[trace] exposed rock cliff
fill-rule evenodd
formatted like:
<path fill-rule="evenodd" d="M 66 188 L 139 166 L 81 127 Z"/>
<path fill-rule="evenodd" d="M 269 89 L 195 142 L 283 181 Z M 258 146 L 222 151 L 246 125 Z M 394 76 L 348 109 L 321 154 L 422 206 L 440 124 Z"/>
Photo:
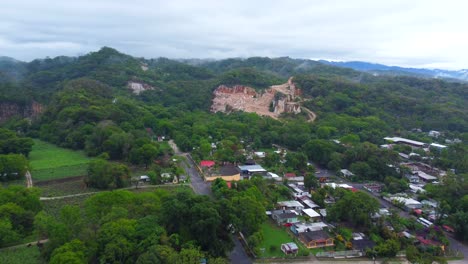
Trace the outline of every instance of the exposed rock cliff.
<path fill-rule="evenodd" d="M 294 101 L 294 100 L 301 95 L 301 90 L 296 89 L 291 77 L 286 84 L 272 86 L 259 93 L 254 89 L 250 87 L 241 85 L 236 85 L 232 87 L 221 85 L 216 88 L 213 93 L 213 99 L 211 109 L 212 112 L 226 112 L 237 111 L 254 112 L 260 115 L 276 118 L 282 113 L 294 113 L 296 114 L 301 112 L 301 107 L 299 103 Z"/>
<path fill-rule="evenodd" d="M 154 87 L 151 86 L 145 83 L 141 82 L 133 81 L 129 81 L 127 85 L 129 89 L 131 89 L 133 93 L 138 95 L 139 94 L 144 91 L 149 90 L 154 90 Z"/>
<path fill-rule="evenodd" d="M 39 114 L 43 112 L 44 108 L 43 105 L 33 101 L 33 102 L 25 104 L 16 103 L 10 102 L 0 102 L 0 123 L 4 122 L 10 118 L 16 116 L 20 116 L 24 118 L 36 118 Z"/>

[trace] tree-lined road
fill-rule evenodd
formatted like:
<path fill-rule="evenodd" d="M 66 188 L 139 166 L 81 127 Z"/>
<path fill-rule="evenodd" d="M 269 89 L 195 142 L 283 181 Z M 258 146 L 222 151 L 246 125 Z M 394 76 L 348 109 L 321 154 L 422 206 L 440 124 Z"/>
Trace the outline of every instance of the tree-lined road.
<path fill-rule="evenodd" d="M 175 154 L 181 156 L 185 157 L 185 161 L 180 162 L 184 168 L 190 179 L 190 184 L 195 193 L 202 195 L 207 195 L 213 197 L 211 189 L 211 183 L 205 182 L 203 178 L 200 174 L 197 167 L 189 153 L 182 153 L 178 148 L 175 143 L 171 140 L 169 144 L 173 149 Z M 229 256 L 231 263 L 236 264 L 251 264 L 252 260 L 247 255 L 243 246 L 235 236 L 231 236 L 234 243 L 234 247 Z"/>

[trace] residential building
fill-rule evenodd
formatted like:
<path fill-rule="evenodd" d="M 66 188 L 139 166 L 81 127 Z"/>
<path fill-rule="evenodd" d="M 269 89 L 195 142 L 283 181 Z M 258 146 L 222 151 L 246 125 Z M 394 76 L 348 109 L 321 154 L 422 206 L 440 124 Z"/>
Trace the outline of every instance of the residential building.
<path fill-rule="evenodd" d="M 282 201 L 277 203 L 277 207 L 284 210 L 295 210 L 299 212 L 303 210 L 304 209 L 304 205 L 297 201 L 291 200 L 293 201 Z"/>
<path fill-rule="evenodd" d="M 311 219 L 308 221 L 314 222 L 320 220 L 321 216 L 319 213 L 314 210 L 310 208 L 306 208 L 308 209 L 302 209 L 303 215 L 305 215 L 309 217 Z"/>
<path fill-rule="evenodd" d="M 294 242 L 290 242 L 281 245 L 281 251 L 286 254 L 297 254 L 299 248 L 298 247 Z"/>
<path fill-rule="evenodd" d="M 428 136 L 437 138 L 438 137 L 442 134 L 438 131 L 432 130 L 428 132 Z"/>
<path fill-rule="evenodd" d="M 328 227 L 325 223 L 321 222 L 309 223 L 299 222 L 292 225 L 291 225 L 290 229 L 294 234 L 298 235 L 301 233 L 315 231 L 323 230 L 324 228 Z"/>
<path fill-rule="evenodd" d="M 422 148 L 426 146 L 427 146 L 427 144 L 422 142 L 417 141 L 399 137 L 386 137 L 383 139 L 394 143 L 401 144 L 409 145 L 409 146 L 417 148 Z"/>
<path fill-rule="evenodd" d="M 264 152 L 257 151 L 259 152 L 254 152 L 254 155 L 260 158 L 262 158 L 266 157 L 266 153 Z"/>
<path fill-rule="evenodd" d="M 300 196 L 302 197 L 298 197 L 298 199 L 301 203 L 305 205 L 305 207 L 314 209 L 315 208 L 319 208 L 319 206 L 312 201 L 309 197 L 310 196 Z"/>
<path fill-rule="evenodd" d="M 415 209 L 419 209 L 422 208 L 422 204 L 416 200 L 412 199 L 413 198 L 408 198 L 397 196 L 389 198 L 392 201 L 394 201 L 402 204 L 407 211 L 411 211 Z"/>
<path fill-rule="evenodd" d="M 334 246 L 334 239 L 326 232 L 322 230 L 317 230 L 319 231 L 315 231 L 300 233 L 299 236 L 299 240 L 308 248 L 316 248 L 330 246 Z"/>
<path fill-rule="evenodd" d="M 228 182 L 241 180 L 240 173 L 240 172 L 237 167 L 236 167 L 232 165 L 225 165 L 219 169 L 219 172 L 215 172 L 210 175 L 205 176 L 205 180 L 211 182 L 209 181 L 213 181 L 218 178 L 221 178 Z"/>
<path fill-rule="evenodd" d="M 446 148 L 447 148 L 447 146 L 435 143 L 431 143 L 430 146 L 432 148 L 434 148 L 438 150 L 442 150 Z"/>
<path fill-rule="evenodd" d="M 298 222 L 298 216 L 294 211 L 286 210 L 276 210 L 271 212 L 271 216 L 274 221 L 279 225 L 286 224 L 292 224 Z"/>
<path fill-rule="evenodd" d="M 411 184 L 412 183 L 416 183 L 416 184 L 420 182 L 420 180 L 419 176 L 410 174 L 409 174 L 405 175 L 405 176 Z"/>
<path fill-rule="evenodd" d="M 355 175 L 350 171 L 346 169 L 341 169 L 340 171 L 341 175 L 347 178 L 349 178 Z"/>
<path fill-rule="evenodd" d="M 238 166 L 238 167 L 244 175 L 245 174 L 251 175 L 254 174 L 266 174 L 267 171 L 261 166 L 259 165 L 240 165 L 242 166 Z"/>

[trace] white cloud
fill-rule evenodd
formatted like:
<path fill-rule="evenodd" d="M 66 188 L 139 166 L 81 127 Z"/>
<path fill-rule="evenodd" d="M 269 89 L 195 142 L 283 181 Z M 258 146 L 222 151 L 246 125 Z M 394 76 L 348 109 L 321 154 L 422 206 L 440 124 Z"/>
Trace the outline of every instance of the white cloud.
<path fill-rule="evenodd" d="M 327 1 L 311 0 L 273 1 L 209 1 L 148 1 L 107 0 L 63 1 L 59 0 L 39 1 L 16 0 L 3 3 L 0 12 L 0 54 L 26 60 L 47 56 L 68 55 L 74 56 L 95 50 L 104 45 L 113 47 L 135 56 L 179 58 L 183 57 L 216 58 L 258 56 L 287 56 L 305 58 L 326 58 L 340 60 L 359 60 L 414 67 L 440 65 L 446 68 L 468 68 L 468 55 L 465 51 L 468 33 L 468 18 L 464 13 L 468 6 L 464 1 L 377 1 L 365 0 L 341 1 L 337 0 Z"/>

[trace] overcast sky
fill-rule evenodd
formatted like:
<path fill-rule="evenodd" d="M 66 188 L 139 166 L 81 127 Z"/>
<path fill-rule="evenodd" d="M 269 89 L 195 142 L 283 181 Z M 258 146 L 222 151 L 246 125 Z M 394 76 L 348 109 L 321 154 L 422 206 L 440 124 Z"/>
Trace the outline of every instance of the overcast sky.
<path fill-rule="evenodd" d="M 26 61 L 36 58 L 53 57 L 60 55 L 75 56 L 98 50 L 101 46 L 108 46 L 134 56 L 150 58 L 162 57 L 175 58 L 219 58 L 259 56 L 341 60 L 357 60 L 404 66 L 452 69 L 468 68 L 468 1 L 396 0 L 387 1 L 365 0 L 293 0 L 283 1 L 239 0 L 235 1 L 175 0 L 160 1 L 130 0 L 70 0 L 0 0 L 0 56 L 7 56 Z"/>

